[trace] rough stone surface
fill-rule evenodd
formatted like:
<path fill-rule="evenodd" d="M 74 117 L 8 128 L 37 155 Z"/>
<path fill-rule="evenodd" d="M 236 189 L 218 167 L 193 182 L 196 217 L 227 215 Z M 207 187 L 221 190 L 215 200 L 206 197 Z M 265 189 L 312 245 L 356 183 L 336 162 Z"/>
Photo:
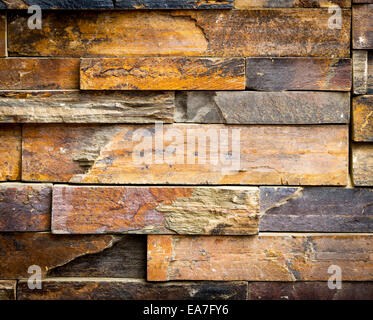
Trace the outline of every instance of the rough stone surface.
<path fill-rule="evenodd" d="M 117 300 L 247 300 L 247 282 L 204 282 L 192 283 L 186 282 L 158 284 L 148 283 L 142 280 L 130 279 L 60 279 L 49 279 L 42 281 L 42 290 L 29 290 L 26 281 L 20 281 L 18 285 L 18 299 L 23 300 Z"/>
<path fill-rule="evenodd" d="M 52 185 L 44 184 L 3 183 L 0 186 L 0 232 L 40 231 L 50 231 L 51 211 L 52 189 Z"/>
<path fill-rule="evenodd" d="M 12 279 L 29 278 L 28 268 L 33 265 L 37 265 L 41 267 L 42 276 L 45 276 L 48 270 L 67 263 L 76 258 L 87 254 L 96 253 L 112 246 L 116 239 L 114 236 L 105 235 L 101 236 L 57 236 L 46 233 L 2 233 L 0 236 L 0 279 Z"/>
<path fill-rule="evenodd" d="M 298 232 L 373 232 L 373 190 L 364 188 L 353 188 L 349 189 L 333 188 L 304 188 L 282 187 L 260 187 L 260 204 L 261 210 L 260 231 L 281 232 L 291 231 Z"/>
<path fill-rule="evenodd" d="M 27 9 L 28 6 L 33 5 L 38 5 L 43 9 L 112 9 L 116 8 L 121 9 L 229 9 L 233 8 L 233 0 L 115 0 L 117 1 L 109 0 L 2 0 L 0 3 L 0 8 L 17 9 Z"/>
<path fill-rule="evenodd" d="M 110 0 L 1 0 L 0 3 L 4 7 L 10 9 L 26 9 L 32 5 L 37 5 L 41 7 L 41 9 L 103 9 L 107 9 L 114 8 L 114 1 Z"/>
<path fill-rule="evenodd" d="M 353 169 L 352 173 L 353 183 L 357 186 L 373 186 L 373 144 L 354 144 L 352 147 L 352 163 Z"/>
<path fill-rule="evenodd" d="M 373 276 L 373 248 L 372 235 L 322 235 L 316 234 L 308 235 L 298 234 L 268 234 L 257 236 L 241 237 L 227 236 L 223 237 L 183 236 L 148 236 L 148 256 L 147 279 L 151 281 L 196 280 L 210 280 L 225 281 L 236 280 L 259 281 L 326 281 L 331 277 L 327 269 L 332 265 L 337 265 L 342 268 L 344 281 L 370 281 Z"/>
<path fill-rule="evenodd" d="M 9 58 L 0 60 L 0 90 L 42 90 L 65 89 L 79 89 L 79 59 L 71 58 L 50 58 L 46 59 L 38 58 Z"/>
<path fill-rule="evenodd" d="M 373 4 L 366 4 L 364 5 L 357 5 L 353 6 L 352 11 L 352 31 L 353 49 L 373 49 L 373 25 L 372 21 L 373 17 Z"/>
<path fill-rule="evenodd" d="M 161 121 L 165 123 L 172 123 L 174 119 L 174 92 L 168 92 L 77 92 L 41 91 L 37 92 L 33 91 L 28 92 L 20 91 L 18 92 L 0 92 L 0 122 L 5 123 L 151 123 L 157 121 Z"/>
<path fill-rule="evenodd" d="M 368 79 L 368 51 L 364 50 L 353 50 L 352 56 L 353 58 L 353 90 L 354 94 L 365 94 L 367 93 Z"/>
<path fill-rule="evenodd" d="M 245 86 L 245 63 L 243 58 L 225 58 L 165 57 L 149 57 L 145 58 L 129 58 L 81 59 L 80 82 L 80 87 L 84 90 L 244 90 Z"/>
<path fill-rule="evenodd" d="M 354 141 L 363 142 L 373 142 L 373 95 L 368 96 L 361 96 L 353 98 L 353 137 Z"/>
<path fill-rule="evenodd" d="M 21 13 L 9 14 L 8 35 L 9 56 L 74 56 L 78 57 L 97 56 L 107 57 L 112 56 L 122 57 L 127 56 L 210 56 L 221 57 L 225 56 L 244 57 L 312 56 L 349 57 L 351 10 L 342 10 L 342 29 L 330 29 L 327 24 L 331 16 L 327 9 L 296 9 L 266 10 L 229 10 L 155 11 L 150 13 L 142 11 L 115 12 L 111 11 L 67 12 L 43 12 L 43 28 L 39 30 L 29 30 L 27 26 L 28 15 Z M 96 38 L 92 41 L 92 33 Z"/>
<path fill-rule="evenodd" d="M 312 90 L 335 91 L 350 91 L 351 87 L 351 59 L 309 58 L 246 58 L 246 87 L 250 90 L 279 91 L 288 90 Z"/>
<path fill-rule="evenodd" d="M 233 7 L 234 0 L 115 0 L 115 8 L 136 9 L 232 9 Z"/>
<path fill-rule="evenodd" d="M 183 125 L 147 126 L 114 125 L 109 126 L 77 125 L 73 126 L 59 125 L 23 125 L 23 152 L 22 177 L 24 181 L 46 181 L 100 184 L 222 184 L 283 185 L 346 185 L 348 164 L 348 127 L 342 125 L 314 126 L 234 126 L 212 125 L 201 127 Z M 211 149 L 206 145 L 207 152 L 201 147 L 212 138 L 213 143 Z M 219 151 L 216 150 L 218 136 L 221 140 Z M 192 143 L 198 139 L 202 143 Z"/>
<path fill-rule="evenodd" d="M 6 15 L 2 14 L 0 14 L 0 57 L 5 57 L 7 53 L 6 46 Z"/>
<path fill-rule="evenodd" d="M 373 282 L 349 282 L 343 281 L 342 289 L 329 289 L 327 282 L 299 282 L 295 283 L 285 282 L 258 282 L 249 284 L 249 300 L 373 300 Z"/>
<path fill-rule="evenodd" d="M 79 257 L 64 265 L 48 271 L 48 277 L 88 277 L 111 278 L 123 278 L 146 279 L 146 259 L 147 241 L 146 236 L 134 235 L 123 235 L 120 240 L 111 247 L 101 252 L 95 254 L 91 254 Z"/>
<path fill-rule="evenodd" d="M 330 92 L 252 92 L 248 91 L 232 92 L 194 92 L 180 92 L 176 94 L 176 105 L 175 122 L 208 123 L 247 124 L 326 124 L 349 123 L 350 115 L 350 97 L 348 93 Z"/>
<path fill-rule="evenodd" d="M 137 187 L 97 187 L 55 186 L 53 192 L 53 207 L 52 232 L 60 234 L 89 234 L 114 233 L 159 234 L 214 234 L 249 235 L 258 233 L 259 215 L 259 189 L 230 187 L 219 188 L 209 187 L 202 188 L 196 187 L 187 188 L 179 187 L 155 187 L 151 188 Z"/>
<path fill-rule="evenodd" d="M 288 8 L 297 7 L 314 8 L 334 6 L 337 5 L 343 8 L 351 8 L 351 0 L 235 0 L 235 8 L 240 9 L 263 8 Z M 371 0 L 363 0 L 367 2 Z"/>
<path fill-rule="evenodd" d="M 0 300 L 15 300 L 16 298 L 16 281 L 8 280 L 0 280 Z"/>
<path fill-rule="evenodd" d="M 20 180 L 21 176 L 21 154 L 22 150 L 21 141 L 21 130 L 20 126 L 10 125 L 0 125 L 0 181 L 16 180 Z"/>

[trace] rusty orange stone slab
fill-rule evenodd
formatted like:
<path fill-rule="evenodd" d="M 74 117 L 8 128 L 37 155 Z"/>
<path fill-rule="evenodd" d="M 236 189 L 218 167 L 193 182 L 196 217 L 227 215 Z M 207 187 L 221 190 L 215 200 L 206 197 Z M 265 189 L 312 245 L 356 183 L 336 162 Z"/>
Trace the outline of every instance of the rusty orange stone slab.
<path fill-rule="evenodd" d="M 276 185 L 343 185 L 347 184 L 348 160 L 348 127 L 343 125 L 297 126 L 279 126 L 199 125 L 187 124 L 167 125 L 158 124 L 145 126 L 135 125 L 112 125 L 108 126 L 90 125 L 23 125 L 23 151 L 22 180 L 27 181 L 45 181 L 99 184 L 202 184 L 225 185 L 229 184 Z"/>
<path fill-rule="evenodd" d="M 307 234 L 269 234 L 245 237 L 231 236 L 220 237 L 214 236 L 159 236 L 154 235 L 148 236 L 148 258 L 147 277 L 148 281 L 197 280 L 215 280 L 222 281 L 235 280 L 258 281 L 326 281 L 332 276 L 328 272 L 330 265 L 337 265 L 342 269 L 343 281 L 371 281 L 373 277 L 373 235 Z"/>
<path fill-rule="evenodd" d="M 79 59 L 71 58 L 48 58 L 44 59 L 40 58 L 9 58 L 5 59 L 0 59 L 0 90 L 37 90 L 70 89 L 79 89 Z"/>
<path fill-rule="evenodd" d="M 0 279 L 14 279 L 29 278 L 28 267 L 35 265 L 40 266 L 42 275 L 45 276 L 50 269 L 66 264 L 78 257 L 88 254 L 96 253 L 112 246 L 117 239 L 113 236 L 108 235 L 94 236 L 56 236 L 49 233 L 39 233 L 31 232 L 27 233 L 0 233 Z"/>
<path fill-rule="evenodd" d="M 330 20 L 333 14 L 328 12 L 328 8 L 312 9 L 295 8 L 272 10 L 268 9 L 256 10 L 202 10 L 160 11 L 128 11 L 124 12 L 102 11 L 64 12 L 43 12 L 43 28 L 39 30 L 30 30 L 27 26 L 28 14 L 22 13 L 9 14 L 8 35 L 9 56 L 51 56 L 90 57 L 158 56 L 162 55 L 173 56 L 246 57 L 304 57 L 311 56 L 350 57 L 350 36 L 351 10 L 342 9 L 341 28 L 329 28 Z"/>
<path fill-rule="evenodd" d="M 358 96 L 353 99 L 353 137 L 354 141 L 363 142 L 373 142 L 373 95 L 368 95 L 364 96 Z"/>
<path fill-rule="evenodd" d="M 176 57 L 148 57 L 146 58 L 82 59 L 80 73 L 80 88 L 84 90 L 245 90 L 245 60 L 241 58 L 214 58 Z"/>
<path fill-rule="evenodd" d="M 52 232 L 56 234 L 88 234 L 111 233 L 162 234 L 219 234 L 246 235 L 258 233 L 259 217 L 259 189 L 254 187 L 166 187 L 145 187 L 55 186 L 53 192 L 53 209 Z"/>
<path fill-rule="evenodd" d="M 21 130 L 20 126 L 12 125 L 0 125 L 0 181 L 15 180 L 19 180 L 21 173 Z"/>

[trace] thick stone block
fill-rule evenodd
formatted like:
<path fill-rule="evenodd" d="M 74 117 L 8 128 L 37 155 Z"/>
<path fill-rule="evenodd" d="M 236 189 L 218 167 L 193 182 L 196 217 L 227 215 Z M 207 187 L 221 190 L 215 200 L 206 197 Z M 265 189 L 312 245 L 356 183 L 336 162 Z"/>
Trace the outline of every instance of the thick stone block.
<path fill-rule="evenodd" d="M 152 281 L 195 280 L 208 280 L 227 281 L 236 280 L 259 281 L 327 281 L 331 276 L 328 272 L 329 266 L 337 264 L 343 271 L 343 281 L 371 281 L 373 276 L 373 235 L 341 235 L 333 234 L 329 235 L 315 234 L 310 235 L 302 234 L 264 234 L 258 236 L 241 237 L 237 236 L 214 237 L 192 236 L 168 236 L 154 235 L 148 236 L 148 257 L 147 280 Z"/>
<path fill-rule="evenodd" d="M 74 57 L 100 56 L 104 57 L 155 56 L 163 55 L 170 56 L 237 57 L 293 57 L 326 56 L 337 58 L 350 58 L 350 36 L 351 10 L 342 10 L 342 28 L 329 28 L 329 21 L 333 14 L 328 12 L 327 8 L 310 10 L 297 8 L 276 10 L 233 10 L 147 11 L 132 11 L 124 12 L 102 11 L 76 12 L 43 12 L 43 28 L 39 30 L 29 30 L 27 26 L 29 15 L 20 13 L 8 14 L 8 50 L 10 56 L 67 56 Z"/>
<path fill-rule="evenodd" d="M 10 125 L 0 125 L 0 181 L 5 181 L 20 180 L 21 176 L 21 152 L 22 154 L 21 130 L 20 126 Z"/>
<path fill-rule="evenodd" d="M 64 92 L 56 91 L 31 91 L 29 92 L 19 91 L 17 92 L 0 92 L 0 123 L 153 123 L 159 121 L 166 123 L 172 123 L 174 120 L 174 92 L 98 92 L 68 91 Z"/>
<path fill-rule="evenodd" d="M 319 126 L 237 126 L 209 125 L 201 127 L 193 125 L 158 125 L 152 126 L 119 125 L 105 126 L 83 125 L 23 125 L 23 151 L 22 180 L 27 181 L 45 181 L 102 184 L 202 184 L 225 185 L 229 184 L 274 185 L 347 185 L 348 157 L 348 127 L 341 125 Z"/>
<path fill-rule="evenodd" d="M 53 192 L 53 209 L 52 232 L 60 234 L 91 234 L 114 233 L 157 234 L 216 234 L 247 235 L 258 233 L 259 217 L 259 188 L 247 188 L 181 187 L 95 187 L 55 186 Z"/>

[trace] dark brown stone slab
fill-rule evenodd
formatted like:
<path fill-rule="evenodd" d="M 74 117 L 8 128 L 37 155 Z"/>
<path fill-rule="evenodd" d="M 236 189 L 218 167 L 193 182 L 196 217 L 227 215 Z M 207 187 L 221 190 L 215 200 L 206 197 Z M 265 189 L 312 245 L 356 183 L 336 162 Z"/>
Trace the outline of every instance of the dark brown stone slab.
<path fill-rule="evenodd" d="M 350 282 L 342 281 L 342 289 L 329 289 L 327 280 L 324 282 L 298 282 L 294 283 L 288 282 L 254 282 L 249 284 L 249 300 L 373 300 L 373 282 Z"/>
<path fill-rule="evenodd" d="M 142 280 L 130 279 L 69 279 L 58 278 L 43 280 L 41 290 L 29 290 L 26 281 L 20 281 L 18 285 L 18 299 L 21 300 L 247 300 L 247 282 L 198 282 L 194 283 L 182 282 L 159 284 L 149 283 Z"/>
<path fill-rule="evenodd" d="M 335 91 L 349 91 L 351 88 L 351 59 L 308 58 L 246 58 L 246 86 L 249 90 L 270 91 L 297 90 L 312 90 Z"/>
<path fill-rule="evenodd" d="M 51 214 L 52 185 L 46 184 L 35 184 L 13 183 L 2 183 L 0 186 L 0 232 L 43 231 L 50 231 Z"/>
<path fill-rule="evenodd" d="M 146 279 L 146 255 L 147 241 L 146 236 L 134 235 L 123 235 L 120 240 L 111 247 L 101 252 L 95 254 L 91 254 L 79 257 L 68 263 L 60 267 L 56 267 L 48 272 L 48 277 L 88 277 L 111 278 L 123 278 Z"/>
<path fill-rule="evenodd" d="M 304 188 L 282 187 L 260 187 L 260 204 L 261 210 L 260 231 L 281 232 L 333 232 L 337 233 L 344 232 L 352 232 L 356 233 L 373 232 L 373 189 L 357 188 L 350 189 L 334 188 Z"/>

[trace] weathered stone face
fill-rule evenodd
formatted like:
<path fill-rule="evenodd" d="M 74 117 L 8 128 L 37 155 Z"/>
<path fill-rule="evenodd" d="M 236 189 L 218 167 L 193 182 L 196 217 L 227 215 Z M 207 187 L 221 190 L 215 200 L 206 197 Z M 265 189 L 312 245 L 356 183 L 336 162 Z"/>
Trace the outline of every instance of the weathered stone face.
<path fill-rule="evenodd" d="M 78 57 L 97 56 L 115 56 L 119 57 L 132 56 L 154 56 L 165 55 L 169 56 L 252 57 L 284 57 L 319 56 L 350 57 L 349 49 L 351 10 L 342 10 L 342 29 L 332 29 L 327 26 L 331 14 L 325 9 L 313 9 L 311 16 L 309 9 L 255 10 L 170 11 L 138 12 L 114 12 L 110 11 L 72 12 L 65 13 L 47 12 L 43 13 L 43 28 L 39 30 L 28 30 L 27 25 L 28 15 L 17 13 L 9 17 L 8 34 L 8 51 L 11 56 L 74 56 Z M 66 25 L 77 32 L 64 32 Z M 92 34 L 96 35 L 92 42 Z"/>
<path fill-rule="evenodd" d="M 116 239 L 114 236 L 77 236 L 73 237 L 52 235 L 48 233 L 2 233 L 0 236 L 0 279 L 17 279 L 29 277 L 28 268 L 33 265 L 37 265 L 41 268 L 42 276 L 45 276 L 49 270 L 55 267 L 63 265 L 80 256 L 91 253 L 96 253 L 112 246 Z"/>
<path fill-rule="evenodd" d="M 350 91 L 351 87 L 351 59 L 312 58 L 246 58 L 246 88 L 250 90 L 278 91 L 287 90 L 315 90 L 338 91 Z"/>
<path fill-rule="evenodd" d="M 277 187 L 260 187 L 260 202 L 261 212 L 260 231 L 279 232 L 339 232 L 371 232 L 373 229 L 373 195 L 373 189 L 353 188 L 349 189 L 339 188 L 319 188 L 321 187 L 312 188 Z"/>
<path fill-rule="evenodd" d="M 343 8 L 351 8 L 351 0 L 235 0 L 235 8 L 239 9 L 262 8 L 276 8 L 303 7 L 307 7 L 311 8 L 320 7 L 326 7 L 333 6 L 337 5 Z M 364 0 L 366 2 L 370 0 Z"/>
<path fill-rule="evenodd" d="M 79 59 L 69 58 L 50 58 L 46 59 L 38 58 L 16 58 L 14 59 L 0 59 L 0 70 L 5 70 L 4 72 L 0 72 L 0 90 L 30 90 L 79 89 Z"/>
<path fill-rule="evenodd" d="M 249 300 L 373 300 L 373 282 L 349 282 L 343 281 L 343 285 L 342 288 L 334 290 L 329 289 L 327 282 L 322 282 L 257 282 L 249 284 Z"/>
<path fill-rule="evenodd" d="M 51 217 L 52 185 L 50 184 L 33 184 L 11 183 L 0 184 L 0 232 L 18 232 L 22 231 L 26 232 L 37 231 L 49 231 L 51 227 L 50 225 Z"/>
<path fill-rule="evenodd" d="M 353 181 L 355 186 L 373 186 L 373 144 L 354 144 L 352 147 L 352 157 L 353 171 L 352 175 Z"/>
<path fill-rule="evenodd" d="M 17 9 L 26 9 L 31 5 L 38 5 L 43 9 L 115 9 L 113 8 L 122 9 L 229 9 L 233 8 L 233 0 L 118 0 L 114 1 L 110 0 L 10 0 L 2 0 L 0 3 L 0 8 Z"/>
<path fill-rule="evenodd" d="M 373 13 L 373 4 L 366 4 L 357 6 L 357 5 L 353 6 L 352 11 L 352 32 L 353 49 L 373 49 L 373 39 L 371 35 L 373 31 L 373 27 L 371 21 Z"/>
<path fill-rule="evenodd" d="M 29 290 L 26 281 L 20 281 L 18 287 L 18 299 L 23 300 L 68 300 L 72 299 L 97 300 L 245 300 L 247 297 L 247 282 L 216 282 L 180 283 L 156 284 L 134 279 L 50 279 L 42 281 L 42 290 Z"/>
<path fill-rule="evenodd" d="M 373 271 L 372 251 L 373 251 L 372 235 L 339 235 L 297 234 L 273 234 L 269 233 L 258 236 L 242 237 L 227 236 L 223 237 L 206 237 L 158 236 L 152 235 L 148 237 L 148 281 L 198 280 L 213 280 L 226 281 L 235 280 L 258 281 L 326 281 L 331 277 L 327 269 L 337 261 L 343 272 L 343 281 L 367 281 L 372 279 Z"/>
<path fill-rule="evenodd" d="M 353 98 L 353 137 L 354 141 L 361 142 L 373 142 L 373 96 L 361 96 Z"/>
<path fill-rule="evenodd" d="M 6 280 L 1 280 L 0 283 L 0 301 L 3 300 L 16 300 L 16 285 L 17 285 L 16 281 L 12 280 L 4 281 Z"/>
<path fill-rule="evenodd" d="M 151 57 L 149 58 L 82 59 L 80 73 L 80 88 L 84 90 L 243 90 L 245 87 L 245 60 L 242 58 L 216 58 L 174 57 L 170 58 L 166 57 Z"/>
<path fill-rule="evenodd" d="M 117 184 L 225 184 L 302 185 L 343 185 L 347 184 L 348 131 L 346 126 L 336 125 L 311 127 L 307 126 L 234 126 L 212 125 L 197 128 L 202 131 L 195 131 L 196 125 L 165 125 L 162 130 L 155 130 L 155 126 L 89 126 L 77 125 L 69 127 L 61 125 L 38 126 L 26 125 L 23 128 L 23 180 L 28 181 L 42 181 Z M 220 134 L 220 154 L 207 149 L 213 155 L 208 157 L 197 148 L 196 144 L 188 143 L 192 139 L 199 138 L 206 141 L 207 137 L 219 137 Z M 226 130 L 229 135 L 236 135 L 228 138 L 228 142 L 224 142 L 221 130 Z M 150 137 L 146 141 L 151 143 L 139 144 L 139 136 Z M 156 163 L 156 156 L 163 155 L 160 163 Z M 226 145 L 231 141 L 237 141 L 232 145 Z M 170 135 L 178 138 L 173 141 Z M 162 135 L 165 141 L 162 146 Z"/>
<path fill-rule="evenodd" d="M 347 93 L 335 92 L 331 93 L 327 92 L 263 92 L 241 91 L 209 91 L 199 92 L 192 91 L 188 92 L 178 92 L 176 95 L 176 107 L 175 122 L 240 124 L 325 124 L 348 123 L 350 118 L 350 95 Z"/>
<path fill-rule="evenodd" d="M 161 121 L 165 123 L 172 123 L 174 120 L 174 92 L 118 92 L 108 91 L 104 92 L 98 91 L 94 92 L 90 91 L 67 91 L 63 92 L 57 91 L 31 91 L 27 92 L 23 91 L 0 92 L 0 122 L 5 123 L 122 123 L 152 123 L 157 121 Z"/>
<path fill-rule="evenodd" d="M 5 181 L 20 180 L 21 176 L 21 156 L 22 150 L 21 143 L 21 127 L 16 125 L 0 125 L 0 181 Z"/>
<path fill-rule="evenodd" d="M 53 193 L 53 212 L 52 229 L 53 233 L 91 234 L 96 233 L 121 233 L 154 234 L 240 234 L 245 235 L 258 233 L 259 215 L 259 188 L 218 188 L 208 187 L 204 188 L 160 187 L 144 188 L 132 187 L 83 187 L 55 186 Z M 100 202 L 100 206 L 95 205 Z"/>

